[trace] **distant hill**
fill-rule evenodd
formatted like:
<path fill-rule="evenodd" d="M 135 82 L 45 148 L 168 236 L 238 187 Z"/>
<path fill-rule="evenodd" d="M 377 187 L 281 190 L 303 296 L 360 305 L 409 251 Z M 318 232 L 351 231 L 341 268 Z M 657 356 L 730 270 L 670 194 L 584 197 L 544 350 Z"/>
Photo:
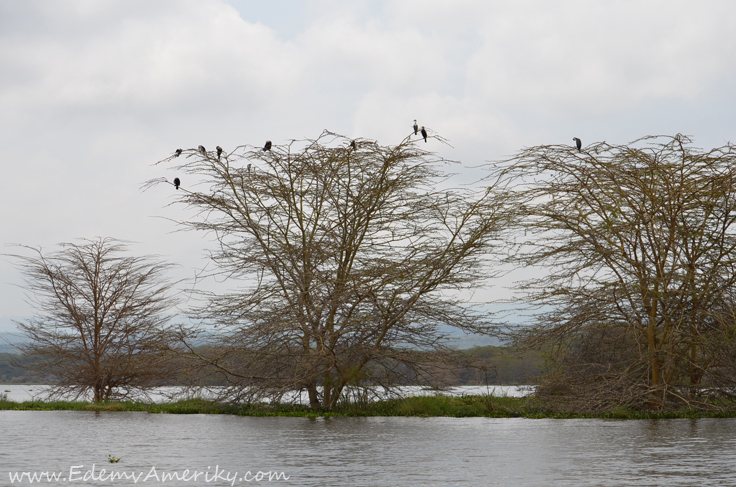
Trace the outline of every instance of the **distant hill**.
<path fill-rule="evenodd" d="M 501 341 L 497 338 L 484 335 L 466 335 L 454 337 L 448 342 L 449 347 L 460 350 L 469 349 L 475 347 L 494 346 L 498 346 L 502 345 Z"/>
<path fill-rule="evenodd" d="M 528 384 L 535 383 L 543 372 L 544 359 L 541 353 L 520 353 L 509 347 L 499 346 L 481 346 L 463 350 L 467 354 L 484 362 L 487 367 L 486 373 L 481 369 L 467 369 L 458 371 L 458 376 L 461 384 L 482 384 L 486 382 L 494 384 Z"/>
<path fill-rule="evenodd" d="M 8 333 L 0 332 L 0 353 L 18 353 L 17 349 L 12 344 L 17 344 L 22 342 L 22 337 L 20 337 L 14 333 Z"/>
<path fill-rule="evenodd" d="M 0 384 L 46 384 L 53 383 L 49 379 L 39 375 L 28 369 L 24 368 L 24 364 L 29 364 L 33 362 L 32 358 L 26 357 L 16 354 L 0 353 Z"/>

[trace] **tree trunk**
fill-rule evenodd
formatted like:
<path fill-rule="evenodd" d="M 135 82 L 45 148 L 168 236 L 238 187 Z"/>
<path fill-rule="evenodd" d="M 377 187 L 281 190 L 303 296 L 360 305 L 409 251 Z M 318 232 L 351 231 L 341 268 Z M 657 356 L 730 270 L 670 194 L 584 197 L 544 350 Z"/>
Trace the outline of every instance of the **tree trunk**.
<path fill-rule="evenodd" d="M 310 408 L 317 409 L 321 408 L 321 405 L 316 384 L 310 384 L 307 386 L 308 396 L 309 394 Z"/>
<path fill-rule="evenodd" d="M 656 326 L 657 304 L 657 300 L 653 300 L 649 309 L 649 319 L 647 336 L 651 375 L 650 378 L 650 386 L 653 389 L 650 401 L 650 409 L 654 410 L 659 408 L 659 398 L 657 390 L 660 380 L 660 370 L 656 339 Z"/>

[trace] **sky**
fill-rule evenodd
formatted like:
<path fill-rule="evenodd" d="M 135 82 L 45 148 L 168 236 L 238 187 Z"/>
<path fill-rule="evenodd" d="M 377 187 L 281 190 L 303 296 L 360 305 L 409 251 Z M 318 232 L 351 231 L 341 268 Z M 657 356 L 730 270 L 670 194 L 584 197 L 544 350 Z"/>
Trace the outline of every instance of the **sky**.
<path fill-rule="evenodd" d="M 183 208 L 172 206 L 176 195 L 165 185 L 143 192 L 140 187 L 147 179 L 176 176 L 153 164 L 181 148 L 251 145 L 316 137 L 324 130 L 394 145 L 408 135 L 414 119 L 450 141 L 451 147 L 434 143 L 427 148 L 463 164 L 453 169 L 471 179 L 477 165 L 505 159 L 526 147 L 545 144 L 607 142 L 621 145 L 646 135 L 683 133 L 692 137 L 698 147 L 711 148 L 735 141 L 736 103 L 736 1 L 564 1 L 414 0 L 398 1 L 268 0 L 118 0 L 0 1 L 0 254 L 17 252 L 16 243 L 54 251 L 58 243 L 105 236 L 129 241 L 132 254 L 155 254 L 177 265 L 171 279 L 189 278 L 206 263 L 206 249 L 213 245 L 207 236 L 179 231 L 174 221 L 189 216 Z M 28 317 L 33 311 L 24 298 L 22 278 L 12 258 L 0 256 L 0 331 L 12 330 L 10 319 Z M 500 282 L 492 293 L 503 295 L 509 282 Z"/>

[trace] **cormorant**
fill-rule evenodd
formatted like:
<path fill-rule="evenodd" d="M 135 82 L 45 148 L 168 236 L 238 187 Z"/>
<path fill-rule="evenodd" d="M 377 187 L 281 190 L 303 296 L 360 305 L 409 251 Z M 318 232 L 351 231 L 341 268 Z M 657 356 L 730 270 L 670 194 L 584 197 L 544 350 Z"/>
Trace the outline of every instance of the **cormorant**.
<path fill-rule="evenodd" d="M 427 140 L 428 135 L 426 130 L 424 126 L 422 126 L 421 131 L 422 136 L 426 144 Z"/>
<path fill-rule="evenodd" d="M 419 127 L 418 126 L 417 121 L 415 118 L 413 126 L 414 134 L 417 135 Z"/>
<path fill-rule="evenodd" d="M 218 159 L 219 160 L 221 155 L 223 151 L 223 149 L 219 146 L 216 147 L 216 148 Z"/>
<path fill-rule="evenodd" d="M 350 146 L 353 150 L 357 150 L 357 145 L 355 140 L 353 140 L 350 142 Z"/>
<path fill-rule="evenodd" d="M 181 183 L 180 184 L 180 180 L 177 176 L 175 179 L 174 177 L 174 181 L 175 189 L 179 190 L 178 189 L 179 187 Z"/>
<path fill-rule="evenodd" d="M 175 152 L 175 157 L 181 156 L 179 155 L 182 153 L 182 149 L 177 149 Z"/>
<path fill-rule="evenodd" d="M 264 146 L 263 151 L 270 151 L 272 146 L 272 142 L 269 140 L 267 140 Z"/>
<path fill-rule="evenodd" d="M 249 163 L 247 167 L 247 171 L 250 175 L 251 169 L 251 164 Z"/>
<path fill-rule="evenodd" d="M 573 137 L 574 142 L 575 140 L 576 146 L 579 152 L 581 152 L 582 143 L 580 139 L 576 137 Z"/>
<path fill-rule="evenodd" d="M 203 145 L 199 145 L 198 150 L 204 155 L 206 155 L 206 150 L 204 146 Z"/>

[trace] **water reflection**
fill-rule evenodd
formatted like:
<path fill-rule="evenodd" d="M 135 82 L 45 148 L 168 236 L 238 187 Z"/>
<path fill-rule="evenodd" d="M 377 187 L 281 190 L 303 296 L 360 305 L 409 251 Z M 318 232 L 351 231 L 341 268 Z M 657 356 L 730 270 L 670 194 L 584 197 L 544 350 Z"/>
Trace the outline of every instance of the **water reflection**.
<path fill-rule="evenodd" d="M 0 485 L 8 485 L 8 471 L 66 471 L 73 465 L 148 473 L 153 466 L 160 472 L 180 472 L 185 469 L 207 471 L 216 468 L 231 472 L 280 471 L 291 478 L 274 484 L 308 486 L 442 486 L 446 485 L 551 486 L 623 486 L 736 485 L 733 466 L 736 462 L 736 420 L 726 419 L 617 421 L 582 419 L 577 420 L 464 418 L 341 418 L 319 419 L 272 417 L 262 418 L 209 415 L 168 415 L 124 412 L 118 413 L 0 411 L 0 427 L 4 437 L 0 447 Z M 161 485 L 231 485 L 227 482 L 161 482 L 147 481 Z M 102 482 L 88 483 L 61 482 L 57 485 L 132 485 L 126 482 Z M 106 464 L 109 453 L 122 458 L 121 464 Z"/>

